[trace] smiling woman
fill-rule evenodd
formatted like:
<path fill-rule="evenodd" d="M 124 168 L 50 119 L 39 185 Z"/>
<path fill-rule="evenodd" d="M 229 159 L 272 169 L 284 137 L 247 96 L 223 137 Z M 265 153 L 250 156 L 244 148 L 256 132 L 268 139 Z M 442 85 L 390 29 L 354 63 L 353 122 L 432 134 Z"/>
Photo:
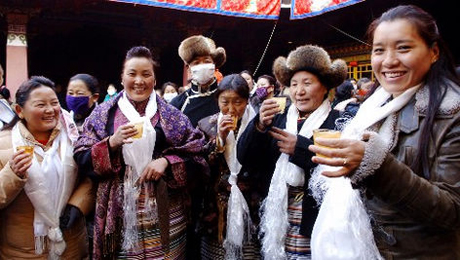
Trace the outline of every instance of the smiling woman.
<path fill-rule="evenodd" d="M 310 258 L 310 238 L 313 224 L 317 214 L 316 204 L 312 197 L 308 195 L 307 186 L 310 175 L 310 170 L 316 166 L 311 160 L 313 154 L 306 148 L 313 143 L 312 138 L 313 130 L 320 128 L 335 129 L 335 120 L 340 114 L 336 111 L 331 109 L 327 96 L 328 91 L 341 83 L 346 77 L 346 65 L 344 61 L 338 60 L 332 62 L 327 52 L 321 47 L 311 45 L 299 46 L 286 57 L 280 57 L 275 60 L 273 66 L 273 71 L 276 77 L 283 85 L 290 86 L 290 95 L 293 103 L 282 112 L 274 99 L 267 99 L 263 101 L 259 113 L 247 126 L 238 143 L 238 160 L 257 180 L 263 191 L 262 196 L 266 197 L 262 205 L 262 217 L 260 225 L 260 229 L 262 236 L 262 253 L 265 259 L 298 259 L 298 257 Z"/>
<path fill-rule="evenodd" d="M 58 99 L 54 89 L 54 83 L 45 77 L 33 77 L 21 85 L 16 93 L 16 104 L 15 108 L 18 118 L 11 123 L 7 129 L 0 132 L 0 201 L 1 237 L 5 238 L 0 241 L 0 258 L 7 259 L 35 258 L 39 255 L 44 258 L 56 259 L 61 257 L 71 259 L 82 259 L 88 256 L 86 229 L 83 215 L 88 213 L 94 203 L 94 198 L 90 195 L 92 186 L 87 180 L 78 178 L 76 165 L 73 159 L 73 144 L 79 136 L 75 124 L 68 113 L 60 107 Z"/>
<path fill-rule="evenodd" d="M 317 222 L 323 225 L 315 226 L 317 243 L 313 245 L 314 257 L 321 259 L 335 259 L 325 248 L 338 247 L 345 242 L 349 243 L 351 239 L 340 239 L 345 233 L 354 234 L 365 243 L 372 242 L 376 252 L 375 258 L 396 259 L 460 259 L 459 239 L 460 213 L 460 158 L 460 84 L 449 51 L 444 44 L 435 21 L 431 15 L 416 6 L 399 6 L 389 10 L 371 24 L 368 31 L 373 46 L 371 61 L 373 69 L 380 85 L 377 89 L 361 106 L 355 117 L 344 129 L 340 140 L 318 140 L 318 144 L 336 147 L 335 151 L 327 151 L 316 145 L 310 147 L 310 151 L 323 153 L 333 158 L 313 158 L 314 162 L 321 164 L 316 171 L 330 177 L 347 177 L 328 182 L 320 188 L 330 187 L 325 194 Z M 355 247 L 343 247 L 335 251 L 338 255 L 369 253 Z M 349 229 L 344 232 L 344 222 L 353 223 L 360 216 L 365 216 L 359 225 L 348 224 Z M 358 197 L 356 203 L 341 203 L 350 200 L 352 196 Z M 354 259 L 373 259 L 368 255 L 359 257 L 355 255 Z M 338 212 L 336 205 L 344 205 Z M 342 191 L 340 196 L 333 196 L 338 191 Z M 335 244 L 329 237 L 337 238 Z M 335 185 L 331 183 L 342 183 L 345 185 Z"/>
<path fill-rule="evenodd" d="M 20 119 L 22 119 L 29 131 L 34 137 L 37 140 L 43 142 L 45 146 L 53 129 L 57 124 L 61 108 L 55 91 L 50 87 L 45 87 L 49 85 L 40 85 L 36 88 L 34 88 L 29 91 L 22 92 L 18 91 L 19 95 L 16 95 L 20 98 L 17 101 L 18 105 L 14 107 Z M 44 78 L 42 81 L 49 84 Z"/>
<path fill-rule="evenodd" d="M 382 22 L 375 30 L 373 44 L 371 60 L 372 66 L 377 79 L 383 87 L 395 97 L 399 95 L 409 88 L 421 83 L 430 69 L 432 64 L 438 60 L 439 56 L 439 48 L 436 42 L 431 46 L 427 46 L 425 41 L 409 20 L 399 19 L 400 20 L 386 21 Z"/>
<path fill-rule="evenodd" d="M 121 77 L 124 91 L 112 99 L 96 107 L 85 122 L 82 134 L 77 143 L 75 157 L 83 172 L 97 180 L 98 188 L 94 227 L 93 258 L 98 259 L 115 258 L 132 259 L 136 258 L 149 259 L 156 258 L 185 259 L 185 242 L 186 214 L 184 210 L 184 189 L 188 174 L 187 170 L 193 169 L 201 173 L 207 173 L 208 169 L 205 160 L 200 155 L 204 142 L 203 133 L 193 128 L 188 118 L 177 109 L 169 105 L 153 91 L 156 83 L 155 70 L 156 64 L 149 49 L 142 46 L 132 48 L 127 52 Z"/>

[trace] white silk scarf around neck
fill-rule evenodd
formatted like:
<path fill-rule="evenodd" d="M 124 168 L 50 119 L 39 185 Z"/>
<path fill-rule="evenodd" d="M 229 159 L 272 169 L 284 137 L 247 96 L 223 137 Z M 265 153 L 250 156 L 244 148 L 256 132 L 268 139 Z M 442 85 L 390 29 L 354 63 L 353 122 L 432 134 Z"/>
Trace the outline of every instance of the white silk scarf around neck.
<path fill-rule="evenodd" d="M 242 193 L 237 184 L 238 175 L 242 167 L 242 165 L 238 162 L 236 154 L 237 142 L 239 138 L 255 115 L 253 108 L 248 104 L 242 117 L 240 127 L 238 131 L 238 135 L 235 137 L 234 131 L 230 131 L 226 139 L 224 155 L 230 171 L 229 182 L 231 185 L 230 195 L 228 200 L 227 221 L 227 227 L 226 238 L 224 242 L 224 246 L 226 254 L 226 259 L 235 259 L 241 253 L 243 241 L 245 235 L 249 237 L 251 235 L 252 221 L 249 212 L 249 207 Z M 223 114 L 219 112 L 218 121 L 219 123 L 223 115 Z M 217 132 L 219 134 L 219 126 Z"/>
<path fill-rule="evenodd" d="M 333 171 L 339 168 L 319 164 L 312 175 L 309 185 L 315 199 L 322 201 L 321 207 L 313 229 L 311 241 L 312 258 L 324 260 L 349 259 L 382 259 L 375 243 L 368 215 L 366 211 L 358 190 L 353 189 L 349 179 L 344 177 L 334 178 L 328 178 L 322 175 L 322 171 Z M 409 89 L 389 102 L 391 95 L 381 87 L 362 104 L 357 114 L 345 128 L 340 138 L 361 140 L 363 134 L 368 128 L 385 119 L 379 131 L 379 135 L 386 141 L 386 146 L 389 150 L 393 141 L 394 129 L 390 129 L 392 116 L 411 100 L 420 85 L 418 85 Z"/>
<path fill-rule="evenodd" d="M 288 226 L 288 185 L 293 186 L 302 186 L 305 180 L 304 171 L 303 169 L 289 162 L 289 155 L 282 153 L 276 163 L 275 170 L 270 185 L 267 197 L 263 202 L 261 208 L 262 214 L 260 228 L 263 235 L 262 242 L 262 253 L 265 259 L 285 259 L 286 257 L 284 242 Z M 298 134 L 307 138 L 312 138 L 313 130 L 319 128 L 327 118 L 331 109 L 330 102 L 326 99 L 305 121 L 299 133 Z M 289 108 L 287 114 L 286 131 L 292 134 L 297 134 L 297 120 L 299 116 L 297 109 L 293 103 Z"/>
<path fill-rule="evenodd" d="M 62 232 L 59 227 L 59 218 L 73 191 L 77 175 L 77 167 L 73 159 L 73 152 L 72 141 L 66 131 L 68 123 L 64 121 L 61 115 L 61 122 L 63 126 L 58 135 L 53 141 L 52 145 L 46 152 L 40 145 L 34 145 L 34 152 L 32 164 L 28 171 L 28 178 L 24 188 L 25 191 L 34 208 L 34 221 L 33 221 L 35 241 L 35 254 L 43 254 L 45 247 L 45 237 L 48 237 L 50 244 L 49 259 L 59 259 L 66 247 Z M 23 145 L 32 145 L 21 135 L 19 127 L 21 123 L 17 123 L 12 130 L 12 140 L 13 148 L 16 152 L 18 146 Z M 41 164 L 38 160 L 37 155 L 43 158 Z"/>
<path fill-rule="evenodd" d="M 126 250 L 132 249 L 136 246 L 138 239 L 137 219 L 138 199 L 140 194 L 140 190 L 143 186 L 146 195 L 144 212 L 152 219 L 156 219 L 157 215 L 156 208 L 152 208 L 155 204 L 155 199 L 148 196 L 153 192 L 149 190 L 149 185 L 139 184 L 137 183 L 145 167 L 151 162 L 156 140 L 156 133 L 150 119 L 156 114 L 157 110 L 156 94 L 153 91 L 146 106 L 145 114 L 142 118 L 128 99 L 125 91 L 122 96 L 118 102 L 118 107 L 125 117 L 132 123 L 143 122 L 143 130 L 142 137 L 138 139 L 134 139 L 132 143 L 123 145 L 122 150 L 124 162 L 129 168 L 124 180 L 124 197 L 123 204 L 124 214 L 123 218 L 124 222 L 124 231 L 122 248 Z"/>

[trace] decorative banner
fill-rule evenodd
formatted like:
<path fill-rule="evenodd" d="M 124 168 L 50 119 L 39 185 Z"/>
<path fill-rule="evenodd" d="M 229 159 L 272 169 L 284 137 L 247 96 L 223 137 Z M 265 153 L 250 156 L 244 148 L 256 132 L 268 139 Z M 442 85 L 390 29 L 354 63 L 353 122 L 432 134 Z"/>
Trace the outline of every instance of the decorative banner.
<path fill-rule="evenodd" d="M 326 12 L 345 7 L 365 0 L 292 0 L 291 5 L 291 12 L 290 19 L 299 19 L 316 16 Z"/>
<path fill-rule="evenodd" d="M 110 0 L 108 1 L 122 2 L 160 7 L 183 10 L 195 12 L 211 13 L 232 16 L 244 17 L 258 19 L 278 19 L 281 7 L 281 0 L 276 1 L 272 0 Z"/>

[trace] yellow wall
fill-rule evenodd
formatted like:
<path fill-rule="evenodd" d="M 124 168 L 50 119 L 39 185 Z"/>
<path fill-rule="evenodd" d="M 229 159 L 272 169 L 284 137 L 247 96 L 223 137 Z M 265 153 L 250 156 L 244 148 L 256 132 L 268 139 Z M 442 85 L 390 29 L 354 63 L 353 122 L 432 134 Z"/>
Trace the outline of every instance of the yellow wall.
<path fill-rule="evenodd" d="M 371 79 L 374 80 L 374 76 L 372 70 L 370 60 L 370 54 L 362 54 L 364 55 L 360 55 L 345 57 L 340 58 L 344 60 L 347 62 L 348 68 L 348 78 L 353 78 L 357 80 L 358 80 L 363 77 L 366 77 Z M 357 61 L 358 65 L 353 67 L 349 66 L 349 62 L 351 62 L 352 61 Z"/>

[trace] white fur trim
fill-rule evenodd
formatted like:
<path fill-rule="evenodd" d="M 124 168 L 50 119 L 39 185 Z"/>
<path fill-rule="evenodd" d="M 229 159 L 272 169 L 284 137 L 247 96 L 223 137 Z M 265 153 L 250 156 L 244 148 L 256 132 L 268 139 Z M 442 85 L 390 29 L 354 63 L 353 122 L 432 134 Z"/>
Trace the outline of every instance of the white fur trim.
<path fill-rule="evenodd" d="M 381 136 L 374 132 L 369 132 L 370 136 L 369 140 L 366 143 L 365 148 L 365 152 L 361 163 L 357 170 L 350 177 L 351 183 L 356 184 L 358 183 L 370 175 L 374 174 L 375 170 L 379 168 L 383 162 L 388 153 L 385 141 L 381 137 Z"/>
<path fill-rule="evenodd" d="M 445 96 L 437 113 L 440 115 L 452 115 L 460 110 L 460 94 L 458 90 L 458 86 L 454 87 L 454 83 L 451 83 L 449 87 L 447 88 L 447 92 Z M 418 112 L 422 114 L 425 114 L 428 108 L 429 102 L 430 102 L 429 97 L 429 93 L 428 86 L 425 86 L 419 89 L 416 94 L 416 102 L 415 106 Z"/>

